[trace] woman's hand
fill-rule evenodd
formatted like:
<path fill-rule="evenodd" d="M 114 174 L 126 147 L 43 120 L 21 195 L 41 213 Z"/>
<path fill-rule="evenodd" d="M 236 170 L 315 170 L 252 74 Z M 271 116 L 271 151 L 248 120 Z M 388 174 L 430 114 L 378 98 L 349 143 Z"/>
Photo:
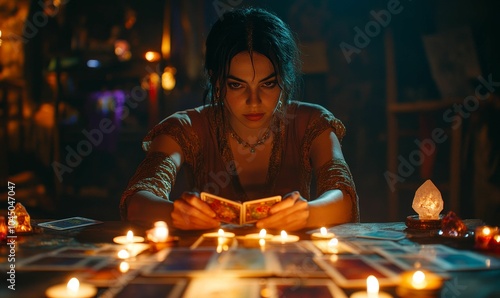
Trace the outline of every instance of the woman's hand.
<path fill-rule="evenodd" d="M 280 230 L 285 228 L 290 231 L 306 228 L 310 212 L 308 202 L 302 197 L 298 191 L 293 192 L 285 195 L 283 200 L 272 207 L 270 211 L 270 216 L 264 219 L 259 220 L 256 224 L 257 228 L 276 229 Z"/>
<path fill-rule="evenodd" d="M 184 192 L 179 199 L 175 200 L 173 204 L 174 206 L 171 216 L 174 226 L 179 229 L 186 230 L 197 230 L 215 228 L 221 224 L 215 219 L 216 215 L 214 211 L 203 201 L 199 197 L 199 193 L 189 192 Z"/>

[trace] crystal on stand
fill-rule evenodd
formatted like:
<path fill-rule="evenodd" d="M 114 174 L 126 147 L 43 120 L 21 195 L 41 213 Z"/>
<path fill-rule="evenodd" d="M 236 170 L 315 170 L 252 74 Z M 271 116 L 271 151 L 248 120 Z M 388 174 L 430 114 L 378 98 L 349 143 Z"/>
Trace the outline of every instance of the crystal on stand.
<path fill-rule="evenodd" d="M 412 207 L 418 214 L 420 219 L 439 219 L 439 215 L 443 208 L 443 202 L 441 194 L 437 187 L 433 184 L 431 180 L 428 180 L 420 186 L 416 191 L 412 205 Z"/>

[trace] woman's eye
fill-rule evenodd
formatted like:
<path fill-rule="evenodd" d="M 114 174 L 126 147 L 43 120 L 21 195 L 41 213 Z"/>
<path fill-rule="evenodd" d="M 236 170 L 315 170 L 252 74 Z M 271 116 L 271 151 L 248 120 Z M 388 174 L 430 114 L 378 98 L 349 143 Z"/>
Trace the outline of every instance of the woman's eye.
<path fill-rule="evenodd" d="M 276 86 L 277 84 L 277 82 L 275 81 L 271 81 L 263 83 L 263 86 L 268 88 L 272 88 Z"/>
<path fill-rule="evenodd" d="M 231 89 L 237 89 L 241 87 L 241 84 L 236 82 L 229 82 L 228 85 Z"/>

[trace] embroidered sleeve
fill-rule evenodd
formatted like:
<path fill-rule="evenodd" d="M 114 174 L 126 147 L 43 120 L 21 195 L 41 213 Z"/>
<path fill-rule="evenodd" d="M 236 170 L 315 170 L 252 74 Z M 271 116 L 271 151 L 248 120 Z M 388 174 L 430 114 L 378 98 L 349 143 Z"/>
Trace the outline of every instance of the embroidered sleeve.
<path fill-rule="evenodd" d="M 179 145 L 183 151 L 185 163 L 192 165 L 195 162 L 200 151 L 200 144 L 198 136 L 192 128 L 191 120 L 187 114 L 179 112 L 168 118 L 153 128 L 144 138 L 142 146 L 145 151 L 148 151 L 151 143 L 156 136 L 161 135 L 167 135 L 173 138 Z"/>
<path fill-rule="evenodd" d="M 323 113 L 321 116 L 310 122 L 307 128 L 306 134 L 306 138 L 305 143 L 312 144 L 312 141 L 319 135 L 327 129 L 332 128 L 334 132 L 339 140 L 340 143 L 345 135 L 346 131 L 345 127 L 341 121 L 333 116 L 333 114 L 329 113 Z"/>
<path fill-rule="evenodd" d="M 352 205 L 351 222 L 359 222 L 359 204 L 354 182 L 349 168 L 346 162 L 342 159 L 334 159 L 327 162 L 319 168 L 317 169 L 315 174 L 317 178 L 317 193 L 321 194 L 329 190 L 336 189 L 341 189 L 344 193 L 349 195 Z"/>
<path fill-rule="evenodd" d="M 132 195 L 141 190 L 149 191 L 157 196 L 168 200 L 169 194 L 175 182 L 176 172 L 176 167 L 171 157 L 161 152 L 150 152 L 139 166 L 134 175 L 130 180 L 127 187 L 120 200 L 120 214 L 124 221 L 127 217 L 127 199 Z"/>
<path fill-rule="evenodd" d="M 341 142 L 346 132 L 345 126 L 343 124 L 339 119 L 335 118 L 333 114 L 327 110 L 320 106 L 318 112 L 314 112 L 318 116 L 313 116 L 311 121 L 308 122 L 305 132 L 301 147 L 302 147 L 302 154 L 301 165 L 306 172 L 312 172 L 312 167 L 310 161 L 310 149 L 315 138 L 328 129 L 332 129 L 335 134 L 340 142 Z M 302 177 L 303 179 L 309 177 Z"/>

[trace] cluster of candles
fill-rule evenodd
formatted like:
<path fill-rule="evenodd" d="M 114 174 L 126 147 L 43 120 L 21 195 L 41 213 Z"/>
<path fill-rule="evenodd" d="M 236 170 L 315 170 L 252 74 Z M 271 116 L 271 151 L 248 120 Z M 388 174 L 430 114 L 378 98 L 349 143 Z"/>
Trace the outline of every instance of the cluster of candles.
<path fill-rule="evenodd" d="M 97 293 L 97 289 L 94 285 L 80 282 L 76 277 L 72 277 L 66 284 L 58 284 L 50 287 L 46 290 L 45 295 L 50 298 L 66 298 L 70 297 L 75 298 L 87 298 L 94 297 Z M 129 230 L 126 235 L 114 237 L 112 241 L 125 246 L 125 249 L 118 250 L 117 258 L 123 260 L 119 266 L 119 270 L 121 273 L 125 273 L 129 271 L 130 265 L 127 260 L 136 255 L 140 251 L 140 247 L 136 247 L 145 241 L 144 237 L 134 235 L 133 231 Z M 165 222 L 160 221 L 155 223 L 153 228 L 146 232 L 147 239 L 153 243 L 157 244 L 161 243 L 165 243 L 169 241 L 168 234 L 169 236 L 168 228 Z"/>
<path fill-rule="evenodd" d="M 442 283 L 442 278 L 433 273 L 420 270 L 415 270 L 403 273 L 400 285 L 398 288 L 398 295 L 405 296 L 411 296 L 421 291 L 426 292 L 440 290 Z M 46 296 L 51 298 L 66 297 L 76 297 L 80 298 L 89 297 L 94 297 L 97 292 L 96 287 L 90 284 L 80 283 L 78 279 L 73 277 L 67 284 L 61 284 L 53 286 L 47 289 Z M 124 245 L 128 248 L 118 252 L 118 258 L 125 260 L 120 263 L 120 272 L 125 273 L 129 270 L 130 266 L 126 260 L 132 256 L 134 243 L 144 242 L 145 238 L 138 236 L 134 236 L 133 231 L 128 231 L 125 236 L 118 236 L 113 239 L 115 243 Z M 243 238 L 247 240 L 258 240 L 262 249 L 265 245 L 266 241 L 282 244 L 299 241 L 299 237 L 295 235 L 289 235 L 285 230 L 281 231 L 280 235 L 274 235 L 268 234 L 266 230 L 262 229 L 259 233 L 247 234 Z M 367 277 L 366 285 L 366 291 L 359 291 L 352 294 L 349 298 L 361 298 L 365 297 L 370 298 L 391 298 L 392 296 L 388 293 L 379 291 L 379 282 L 375 276 L 371 275 Z M 491 241 L 496 241 L 498 249 L 499 238 L 498 227 L 489 227 L 486 226 L 478 228 L 476 232 L 476 245 L 481 245 L 482 248 L 490 247 Z M 168 228 L 165 222 L 156 222 L 153 228 L 146 232 L 146 238 L 151 242 L 156 244 L 168 242 Z M 321 228 L 319 232 L 311 234 L 313 239 L 328 240 L 328 248 L 335 251 L 338 246 L 339 242 L 334 233 L 328 232 L 327 228 Z M 227 246 L 228 240 L 234 238 L 236 234 L 220 229 L 216 232 L 203 234 L 204 237 L 217 237 L 219 246 L 224 250 L 228 250 Z"/>
<path fill-rule="evenodd" d="M 478 226 L 475 231 L 475 247 L 479 249 L 492 251 L 496 252 L 500 252 L 500 236 L 499 227 L 489 226 Z"/>
<path fill-rule="evenodd" d="M 279 235 L 274 235 L 268 234 L 265 229 L 261 229 L 259 233 L 252 233 L 243 236 L 239 238 L 244 241 L 257 241 L 262 250 L 265 250 L 266 241 L 273 243 L 280 243 L 282 244 L 296 242 L 300 240 L 299 236 L 295 235 L 289 235 L 286 231 L 282 230 Z M 230 232 L 226 232 L 222 229 L 219 229 L 218 232 L 214 232 L 208 233 L 203 234 L 204 237 L 211 238 L 216 237 L 218 241 L 217 252 L 221 253 L 220 252 L 228 250 L 229 248 L 228 244 L 232 238 L 236 237 L 235 233 Z"/>
<path fill-rule="evenodd" d="M 415 270 L 413 271 L 408 271 L 403 273 L 401 277 L 401 281 L 397 289 L 398 296 L 403 297 L 437 297 L 437 293 L 440 291 L 443 281 L 441 277 L 431 272 L 420 270 Z M 388 293 L 379 290 L 379 283 L 376 277 L 372 275 L 369 275 L 366 281 L 366 291 L 362 291 L 354 292 L 349 298 L 390 298 L 393 296 Z"/>

